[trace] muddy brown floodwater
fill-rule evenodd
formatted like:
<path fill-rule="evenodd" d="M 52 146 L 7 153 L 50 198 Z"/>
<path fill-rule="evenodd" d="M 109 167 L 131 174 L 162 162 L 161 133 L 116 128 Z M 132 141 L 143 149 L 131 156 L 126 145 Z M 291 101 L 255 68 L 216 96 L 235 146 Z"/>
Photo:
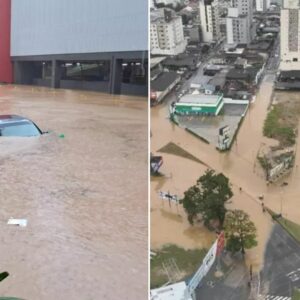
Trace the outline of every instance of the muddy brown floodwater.
<path fill-rule="evenodd" d="M 263 144 L 275 142 L 263 137 L 262 129 L 273 93 L 273 75 L 267 75 L 262 83 L 255 102 L 252 103 L 239 131 L 237 139 L 230 152 L 224 153 L 218 152 L 214 146 L 206 144 L 184 130 L 173 124 L 168 120 L 168 105 L 160 105 L 151 109 L 151 151 L 154 153 L 171 141 L 199 159 L 218 172 L 222 172 L 230 178 L 235 194 L 229 207 L 246 210 L 258 229 L 258 246 L 254 249 L 247 252 L 247 262 L 257 270 L 262 266 L 265 245 L 269 235 L 272 224 L 270 217 L 262 212 L 261 205 L 258 200 L 258 195 L 265 194 L 266 204 L 278 212 L 279 201 L 278 196 L 278 188 L 274 186 L 267 186 L 261 169 L 256 160 L 257 153 Z M 186 248 L 202 247 L 208 245 L 214 236 L 205 229 L 200 227 L 193 229 L 186 222 L 185 212 L 181 213 L 183 221 L 175 221 L 163 212 L 168 206 L 163 207 L 157 195 L 157 189 L 165 191 L 169 190 L 182 196 L 184 191 L 195 183 L 196 179 L 203 174 L 206 168 L 198 163 L 163 153 L 164 161 L 162 172 L 167 175 L 164 181 L 157 184 L 157 180 L 151 182 L 151 246 L 155 248 L 167 243 L 173 243 Z M 168 234 L 163 230 L 164 226 L 177 229 Z M 242 193 L 239 192 L 239 187 L 242 187 Z M 291 209 L 293 213 L 298 214 L 295 210 Z M 190 232 L 189 237 L 185 232 Z"/>
<path fill-rule="evenodd" d="M 38 138 L 0 138 L 0 250 L 1 256 L 0 271 L 8 271 L 11 275 L 0 284 L 0 295 L 18 297 L 29 300 L 58 299 L 90 300 L 107 299 L 147 299 L 147 179 L 148 175 L 147 160 L 147 101 L 143 98 L 107 95 L 98 93 L 14 86 L 0 86 L 0 114 L 17 114 L 30 118 L 43 130 L 53 132 Z M 9 217 L 28 219 L 28 225 L 24 228 L 7 225 Z M 58 134 L 64 134 L 65 138 L 59 138 Z"/>

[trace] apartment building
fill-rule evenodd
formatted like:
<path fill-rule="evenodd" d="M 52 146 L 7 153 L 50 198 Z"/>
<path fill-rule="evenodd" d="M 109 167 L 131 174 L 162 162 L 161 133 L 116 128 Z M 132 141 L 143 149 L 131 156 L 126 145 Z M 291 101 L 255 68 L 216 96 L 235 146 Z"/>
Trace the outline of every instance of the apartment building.
<path fill-rule="evenodd" d="M 283 71 L 296 70 L 300 70 L 300 8 L 299 1 L 295 0 L 286 0 L 283 2 L 283 6 L 281 10 L 281 31 L 280 35 L 281 43 L 281 52 L 280 50 L 281 57 L 280 70 Z"/>
<path fill-rule="evenodd" d="M 151 55 L 177 55 L 184 52 L 187 45 L 187 41 L 184 36 L 183 26 L 181 17 L 176 15 L 174 11 L 170 9 L 159 9 L 151 12 L 150 40 Z"/>
<path fill-rule="evenodd" d="M 219 1 L 217 0 L 200 0 L 199 4 L 200 18 L 201 33 L 202 41 L 206 43 L 211 43 L 217 41 L 221 38 L 220 25 L 219 20 L 220 22 L 219 7 Z"/>
<path fill-rule="evenodd" d="M 267 11 L 270 7 L 271 1 L 269 0 L 257 0 L 255 1 L 256 3 L 256 11 L 259 12 L 263 12 Z"/>
<path fill-rule="evenodd" d="M 254 36 L 255 32 L 255 28 L 254 28 L 252 20 L 253 16 L 253 0 L 232 0 L 230 9 L 228 7 L 228 15 L 226 19 L 226 26 L 227 44 L 249 44 L 252 40 Z"/>

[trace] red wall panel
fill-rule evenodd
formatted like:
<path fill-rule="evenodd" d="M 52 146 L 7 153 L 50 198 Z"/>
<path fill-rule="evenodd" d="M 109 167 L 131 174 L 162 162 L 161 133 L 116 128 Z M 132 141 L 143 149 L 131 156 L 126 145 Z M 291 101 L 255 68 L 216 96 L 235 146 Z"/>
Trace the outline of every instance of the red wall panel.
<path fill-rule="evenodd" d="M 12 83 L 12 64 L 10 58 L 10 38 L 11 16 L 11 0 L 0 0 L 0 82 Z"/>

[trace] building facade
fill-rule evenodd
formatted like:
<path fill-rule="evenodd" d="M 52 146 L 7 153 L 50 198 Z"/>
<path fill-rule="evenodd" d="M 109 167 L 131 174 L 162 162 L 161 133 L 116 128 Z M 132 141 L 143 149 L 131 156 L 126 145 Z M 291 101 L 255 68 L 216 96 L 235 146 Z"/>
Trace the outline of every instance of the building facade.
<path fill-rule="evenodd" d="M 93 90 L 116 94 L 128 94 L 147 95 L 148 69 L 147 53 L 148 43 L 147 17 L 148 13 L 147 0 L 131 0 L 131 6 L 121 0 L 102 1 L 94 0 L 83 1 L 79 0 L 46 0 L 42 1 L 36 0 L 11 0 L 11 11 L 6 13 L 11 15 L 11 40 L 10 59 L 13 65 L 13 82 L 20 84 L 36 85 L 49 87 Z"/>
<path fill-rule="evenodd" d="M 270 7 L 271 1 L 269 0 L 256 0 L 256 11 L 260 12 L 264 12 L 268 10 Z"/>
<path fill-rule="evenodd" d="M 180 0 L 155 0 L 156 4 L 171 5 L 175 6 L 182 3 L 182 1 Z"/>
<path fill-rule="evenodd" d="M 223 99 L 223 94 L 216 95 L 196 94 L 189 94 L 182 97 L 179 102 L 175 103 L 174 112 L 179 115 L 206 115 L 215 116 L 219 114 L 222 109 L 224 104 Z"/>
<path fill-rule="evenodd" d="M 2 0 L 0 3 L 0 59 L 0 83 L 12 83 L 13 78 L 12 75 L 12 64 L 10 58 L 10 18 L 11 4 L 9 0 Z"/>
<path fill-rule="evenodd" d="M 232 8 L 230 9 L 229 10 L 228 16 L 226 19 L 227 42 L 229 44 L 247 44 L 251 41 L 250 36 L 250 32 L 249 32 L 247 16 L 245 15 L 239 15 L 238 13 L 238 9 L 236 8 Z"/>
<path fill-rule="evenodd" d="M 174 56 L 184 52 L 187 45 L 187 41 L 184 36 L 183 26 L 181 17 L 175 15 L 174 11 L 167 9 L 159 9 L 151 12 L 150 38 L 151 55 L 170 55 Z"/>
<path fill-rule="evenodd" d="M 200 16 L 201 31 L 202 37 L 202 41 L 206 43 L 211 43 L 217 41 L 221 38 L 220 28 L 219 19 L 220 21 L 219 10 L 219 5 L 218 0 L 200 0 L 199 4 Z"/>
<path fill-rule="evenodd" d="M 280 40 L 281 46 L 280 53 L 281 57 L 280 70 L 283 71 L 296 70 L 300 70 L 300 7 L 298 1 L 288 0 L 290 1 L 284 1 L 283 6 L 281 10 L 281 25 Z"/>
<path fill-rule="evenodd" d="M 249 44 L 253 38 L 255 33 L 255 29 L 252 21 L 253 17 L 253 0 L 232 0 L 230 9 L 228 7 L 228 15 L 226 21 L 226 28 L 227 44 Z"/>

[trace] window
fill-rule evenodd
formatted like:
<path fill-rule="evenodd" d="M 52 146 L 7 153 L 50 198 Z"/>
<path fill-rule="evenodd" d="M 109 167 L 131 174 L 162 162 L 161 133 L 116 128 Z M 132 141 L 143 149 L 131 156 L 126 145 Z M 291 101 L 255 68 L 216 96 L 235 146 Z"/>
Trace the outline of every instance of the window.
<path fill-rule="evenodd" d="M 3 136 L 16 136 L 25 137 L 34 136 L 38 136 L 41 134 L 39 130 L 32 124 L 28 122 L 18 122 L 20 123 L 6 124 L 0 127 L 0 135 Z"/>

